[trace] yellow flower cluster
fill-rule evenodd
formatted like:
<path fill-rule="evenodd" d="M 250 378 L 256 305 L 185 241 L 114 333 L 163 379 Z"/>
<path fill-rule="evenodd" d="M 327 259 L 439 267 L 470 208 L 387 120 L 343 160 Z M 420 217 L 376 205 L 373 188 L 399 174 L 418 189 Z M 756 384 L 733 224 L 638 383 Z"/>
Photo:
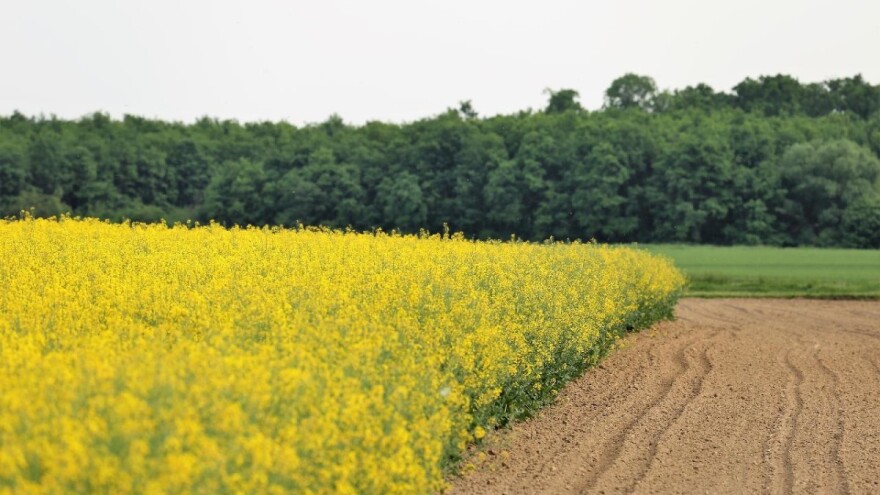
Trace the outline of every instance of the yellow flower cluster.
<path fill-rule="evenodd" d="M 670 263 L 637 250 L 594 245 L 473 242 L 458 236 L 407 236 L 304 229 L 199 227 L 106 223 L 94 219 L 0 220 L 0 493 L 426 493 L 442 488 L 444 470 L 465 445 L 493 426 L 533 410 L 564 382 L 609 349 L 621 333 L 669 315 L 684 280 Z"/>

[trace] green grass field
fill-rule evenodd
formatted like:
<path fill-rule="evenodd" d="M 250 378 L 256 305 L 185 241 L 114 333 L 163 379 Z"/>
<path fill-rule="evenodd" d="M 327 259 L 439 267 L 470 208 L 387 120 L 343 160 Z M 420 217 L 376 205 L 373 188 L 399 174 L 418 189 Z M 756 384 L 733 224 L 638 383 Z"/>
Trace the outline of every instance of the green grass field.
<path fill-rule="evenodd" d="M 687 275 L 690 282 L 687 295 L 695 297 L 734 297 L 738 296 L 840 298 L 880 298 L 880 250 L 831 249 L 813 248 L 737 247 L 669 245 L 639 245 L 644 249 L 670 257 Z"/>

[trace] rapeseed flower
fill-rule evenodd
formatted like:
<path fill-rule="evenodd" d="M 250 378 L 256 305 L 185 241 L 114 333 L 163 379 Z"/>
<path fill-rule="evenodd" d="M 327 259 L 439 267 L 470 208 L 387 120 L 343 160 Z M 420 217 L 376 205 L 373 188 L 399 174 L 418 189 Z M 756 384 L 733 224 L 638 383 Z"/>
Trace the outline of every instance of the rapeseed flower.
<path fill-rule="evenodd" d="M 0 221 L 0 399 L 0 494 L 51 493 L 428 493 L 443 488 L 443 474 L 467 443 L 483 437 L 491 428 L 534 411 L 567 382 L 613 347 L 621 333 L 669 316 L 684 282 L 671 263 L 638 250 L 589 244 L 537 244 L 468 241 L 462 235 L 406 235 L 341 232 L 322 229 L 226 228 L 213 224 L 198 227 L 108 223 L 92 219 L 28 219 Z"/>

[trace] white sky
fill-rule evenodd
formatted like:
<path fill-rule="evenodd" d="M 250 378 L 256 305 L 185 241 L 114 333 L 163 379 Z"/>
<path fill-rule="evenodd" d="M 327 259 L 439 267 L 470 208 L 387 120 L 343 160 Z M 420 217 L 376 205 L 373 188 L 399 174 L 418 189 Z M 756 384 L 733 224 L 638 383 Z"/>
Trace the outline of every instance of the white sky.
<path fill-rule="evenodd" d="M 431 116 L 468 98 L 482 116 L 545 106 L 544 88 L 576 88 L 586 108 L 599 108 L 604 91 L 613 79 L 629 71 L 653 76 L 661 88 L 679 88 L 702 81 L 725 91 L 747 76 L 786 73 L 808 82 L 862 73 L 871 83 L 880 83 L 880 0 L 619 0 L 615 1 L 421 0 L 206 1 L 184 0 L 0 0 L 0 115 L 14 111 L 74 118 L 99 110 L 120 118 L 125 113 L 190 122 L 203 115 L 247 121 L 286 120 L 296 124 L 322 121 L 335 112 L 351 123 L 379 120 L 401 122 Z"/>

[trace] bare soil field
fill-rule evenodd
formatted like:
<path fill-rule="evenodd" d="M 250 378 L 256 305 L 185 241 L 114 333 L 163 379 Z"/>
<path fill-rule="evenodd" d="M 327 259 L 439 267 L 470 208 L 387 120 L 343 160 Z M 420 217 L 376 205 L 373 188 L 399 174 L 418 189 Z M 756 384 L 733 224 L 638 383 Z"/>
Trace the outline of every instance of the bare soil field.
<path fill-rule="evenodd" d="M 561 392 L 557 401 L 532 419 L 494 434 L 465 462 L 467 474 L 452 481 L 452 494 L 714 493 L 880 493 L 880 301 L 838 301 L 747 299 L 685 299 L 677 306 L 677 321 L 664 323 L 626 339 L 626 345 Z"/>

